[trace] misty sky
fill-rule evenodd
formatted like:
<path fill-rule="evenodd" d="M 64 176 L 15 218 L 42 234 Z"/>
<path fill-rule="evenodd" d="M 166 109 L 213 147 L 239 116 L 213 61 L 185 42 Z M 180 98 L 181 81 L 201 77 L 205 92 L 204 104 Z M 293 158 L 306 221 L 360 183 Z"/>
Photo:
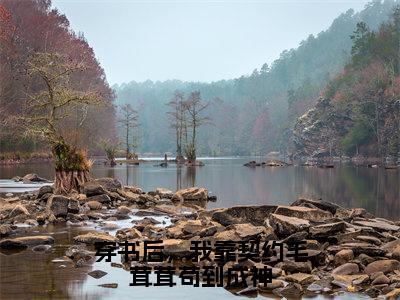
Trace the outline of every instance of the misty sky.
<path fill-rule="evenodd" d="M 321 0 L 317 1 L 277 1 L 261 0 L 255 1 L 201 0 L 183 1 L 163 0 L 154 1 L 116 0 L 53 0 L 53 5 L 68 17 L 73 30 L 83 32 L 105 71 L 110 84 L 134 81 L 176 79 L 196 81 L 211 81 L 234 78 L 251 73 L 256 68 L 260 68 L 263 63 L 270 63 L 278 57 L 281 51 L 295 47 L 311 33 L 315 34 L 328 28 L 333 19 L 350 8 L 361 10 L 368 1 Z"/>

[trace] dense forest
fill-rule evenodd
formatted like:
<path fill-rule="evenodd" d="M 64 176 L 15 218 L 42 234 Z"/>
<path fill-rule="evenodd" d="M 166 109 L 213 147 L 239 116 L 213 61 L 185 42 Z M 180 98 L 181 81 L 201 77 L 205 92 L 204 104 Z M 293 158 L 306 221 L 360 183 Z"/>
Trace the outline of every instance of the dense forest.
<path fill-rule="evenodd" d="M 387 23 L 397 1 L 391 0 L 370 2 L 362 11 L 356 13 L 351 9 L 337 17 L 328 29 L 315 36 L 311 35 L 295 49 L 286 50 L 269 66 L 265 64 L 248 75 L 239 78 L 207 83 L 170 80 L 163 82 L 132 82 L 109 87 L 104 72 L 83 35 L 72 31 L 67 18 L 52 7 L 50 0 L 15 1 L 9 0 L 0 0 L 0 121 L 0 147 L 3 157 L 10 153 L 16 156 L 38 152 L 49 152 L 49 146 L 44 142 L 46 132 L 36 133 L 17 123 L 34 119 L 34 113 L 41 114 L 40 108 L 29 109 L 29 101 L 36 98 L 46 85 L 43 81 L 43 72 L 32 72 L 32 66 L 54 57 L 70 72 L 72 65 L 81 66 L 79 70 L 56 83 L 74 93 L 82 103 L 76 103 L 62 114 L 65 119 L 60 128 L 69 143 L 78 148 L 87 147 L 91 154 L 104 153 L 105 145 L 117 145 L 126 152 L 137 152 L 144 154 L 176 153 L 175 129 L 169 118 L 170 103 L 178 91 L 186 101 L 196 90 L 207 105 L 203 112 L 208 120 L 196 134 L 197 155 L 236 155 L 263 154 L 273 151 L 309 155 L 319 151 L 311 134 L 304 135 L 305 121 L 313 123 L 312 112 L 324 103 L 336 101 L 335 106 L 340 107 L 342 115 L 347 111 L 346 122 L 337 132 L 337 140 L 331 140 L 336 154 L 378 153 L 393 153 L 398 151 L 393 138 L 387 138 L 392 134 L 382 115 L 394 108 L 379 104 L 379 126 L 364 126 L 366 122 L 375 116 L 373 106 L 359 107 L 355 96 L 348 96 L 358 78 L 363 77 L 363 84 L 368 86 L 369 73 L 385 75 L 388 70 L 385 56 L 393 55 L 395 49 L 388 30 L 392 23 Z M 384 103 L 395 78 L 388 78 L 381 98 Z M 86 98 L 94 93 L 105 101 L 107 105 L 97 105 Z M 128 109 L 135 115 L 129 123 L 123 121 Z M 298 118 L 315 106 L 315 109 L 297 123 Z M 359 87 L 358 97 L 369 92 Z M 332 145 L 322 145 L 322 150 L 333 149 Z M 394 113 L 386 122 L 394 122 Z M 325 101 L 318 100 L 322 91 Z M 381 43 L 386 43 L 384 48 L 377 47 Z M 353 117 L 349 111 L 357 111 Z M 374 130 L 376 138 L 371 137 Z M 371 132 L 364 130 L 371 127 Z"/>
<path fill-rule="evenodd" d="M 49 132 L 35 132 L 35 122 L 38 123 L 49 108 L 50 100 L 53 96 L 60 101 L 54 110 L 59 109 L 61 113 L 54 114 L 54 121 L 62 120 L 62 125 L 55 126 L 54 131 L 62 131 L 67 140 L 76 147 L 84 146 L 94 150 L 100 138 L 111 138 L 116 136 L 115 119 L 115 110 L 113 104 L 114 92 L 107 83 L 104 72 L 96 58 L 94 52 L 81 33 L 77 34 L 70 29 L 67 18 L 51 7 L 51 0 L 16 1 L 10 0 L 0 0 L 0 7 L 0 148 L 3 156 L 8 152 L 17 158 L 21 156 L 35 152 L 49 152 L 48 144 L 44 143 L 45 137 Z M 91 105 L 92 101 L 87 100 L 95 94 L 105 100 L 105 106 Z M 43 102 L 35 106 L 31 105 L 39 100 Z M 42 94 L 48 88 L 50 95 Z M 67 104 L 75 104 L 66 110 Z M 29 124 L 20 124 L 24 122 Z"/>
<path fill-rule="evenodd" d="M 187 98 L 194 89 L 200 91 L 203 99 L 210 102 L 207 113 L 212 121 L 198 133 L 198 147 L 200 155 L 231 155 L 264 154 L 270 151 L 291 151 L 292 130 L 297 119 L 316 103 L 321 91 L 327 83 L 338 75 L 351 57 L 352 41 L 351 36 L 359 22 L 364 22 L 372 30 L 377 30 L 382 22 L 387 21 L 396 2 L 392 0 L 386 1 L 374 1 L 366 5 L 365 9 L 356 13 L 350 9 L 335 19 L 330 27 L 316 36 L 311 35 L 296 48 L 282 52 L 279 58 L 270 66 L 266 64 L 255 70 L 250 75 L 230 80 L 223 80 L 211 83 L 187 82 L 172 80 L 161 82 L 132 82 L 114 86 L 117 104 L 129 103 L 140 112 L 140 130 L 137 149 L 142 153 L 159 153 L 168 152 L 175 153 L 174 129 L 169 127 L 166 104 L 173 98 L 175 90 L 180 90 Z"/>
<path fill-rule="evenodd" d="M 306 156 L 315 155 L 341 155 L 377 157 L 397 156 L 399 151 L 400 107 L 400 7 L 396 7 L 392 12 L 390 21 L 385 22 L 375 31 L 370 29 L 366 23 L 360 22 L 351 37 L 353 42 L 351 59 L 340 74 L 328 83 L 315 107 L 311 109 L 301 117 L 295 127 L 294 136 L 295 147 L 297 154 Z"/>

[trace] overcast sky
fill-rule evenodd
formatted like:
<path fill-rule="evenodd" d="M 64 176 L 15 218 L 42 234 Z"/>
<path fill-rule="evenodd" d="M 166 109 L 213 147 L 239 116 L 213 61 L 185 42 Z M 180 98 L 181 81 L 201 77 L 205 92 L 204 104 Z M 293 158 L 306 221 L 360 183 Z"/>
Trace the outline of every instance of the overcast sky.
<path fill-rule="evenodd" d="M 110 84 L 134 81 L 176 79 L 207 82 L 233 78 L 248 74 L 266 62 L 270 64 L 283 50 L 295 47 L 311 33 L 315 34 L 327 28 L 338 15 L 350 8 L 361 10 L 368 1 L 321 0 L 317 1 L 280 1 L 260 0 L 256 1 L 200 0 L 175 1 L 171 0 L 146 1 L 128 0 L 53 0 L 53 5 L 66 15 L 74 31 L 83 32 L 105 71 Z"/>

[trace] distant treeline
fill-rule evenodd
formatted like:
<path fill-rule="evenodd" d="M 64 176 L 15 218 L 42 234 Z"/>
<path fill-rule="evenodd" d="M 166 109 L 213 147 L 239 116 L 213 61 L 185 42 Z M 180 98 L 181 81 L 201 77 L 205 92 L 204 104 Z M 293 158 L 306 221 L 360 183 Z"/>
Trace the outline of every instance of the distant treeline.
<path fill-rule="evenodd" d="M 260 154 L 275 150 L 285 151 L 291 143 L 292 130 L 297 119 L 316 103 L 322 89 L 337 76 L 351 57 L 352 41 L 350 37 L 359 22 L 363 21 L 373 30 L 377 30 L 380 24 L 388 19 L 391 12 L 397 1 L 389 0 L 387 1 L 374 1 L 366 5 L 365 9 L 357 13 L 350 9 L 335 19 L 330 27 L 316 36 L 311 35 L 300 44 L 298 48 L 282 52 L 279 58 L 269 67 L 266 63 L 258 70 L 254 70 L 251 75 L 229 80 L 223 80 L 211 83 L 187 82 L 172 80 L 161 82 L 132 82 L 114 87 L 118 104 L 130 103 L 140 113 L 141 137 L 138 145 L 140 152 L 162 153 L 168 151 L 174 153 L 176 148 L 173 129 L 168 126 L 167 104 L 173 97 L 177 89 L 187 97 L 192 91 L 199 90 L 204 100 L 212 102 L 206 112 L 212 121 L 210 125 L 205 125 L 198 135 L 198 155 L 233 155 Z"/>

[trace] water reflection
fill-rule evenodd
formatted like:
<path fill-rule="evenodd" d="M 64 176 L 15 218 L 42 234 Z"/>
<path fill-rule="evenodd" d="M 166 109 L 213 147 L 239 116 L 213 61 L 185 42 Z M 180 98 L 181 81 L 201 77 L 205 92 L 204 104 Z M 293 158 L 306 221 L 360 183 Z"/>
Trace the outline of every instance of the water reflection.
<path fill-rule="evenodd" d="M 312 167 L 295 167 L 275 168 L 265 167 L 251 168 L 243 167 L 243 164 L 252 158 L 242 158 L 238 159 L 224 159 L 202 160 L 207 164 L 202 167 L 178 167 L 172 163 L 166 168 L 154 167 L 154 163 L 144 163 L 138 166 L 134 165 L 118 165 L 113 168 L 102 165 L 94 165 L 92 174 L 96 177 L 115 177 L 119 179 L 126 185 L 133 185 L 142 187 L 146 191 L 153 190 L 158 187 L 163 187 L 173 190 L 189 187 L 198 186 L 205 187 L 218 197 L 218 202 L 209 204 L 209 208 L 224 207 L 246 204 L 289 204 L 301 196 L 320 198 L 337 203 L 346 207 L 362 207 L 379 216 L 394 219 L 400 215 L 400 181 L 399 170 L 388 170 L 381 168 L 370 168 L 348 165 L 338 165 L 331 169 L 323 169 Z M 24 165 L 9 167 L 0 167 L 0 178 L 10 178 L 14 176 L 34 172 L 43 177 L 52 178 L 54 175 L 51 166 L 38 164 L 34 165 Z"/>

